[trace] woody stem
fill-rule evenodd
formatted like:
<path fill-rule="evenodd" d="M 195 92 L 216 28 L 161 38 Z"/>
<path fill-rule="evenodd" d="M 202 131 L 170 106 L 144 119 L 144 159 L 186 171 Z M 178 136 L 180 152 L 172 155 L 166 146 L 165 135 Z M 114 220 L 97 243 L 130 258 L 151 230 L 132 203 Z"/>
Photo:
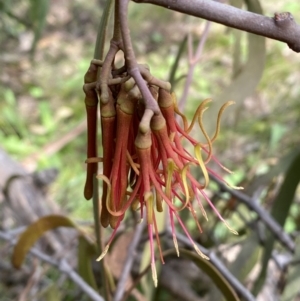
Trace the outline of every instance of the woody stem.
<path fill-rule="evenodd" d="M 133 77 L 143 97 L 145 104 L 146 109 L 152 110 L 155 114 L 159 114 L 160 110 L 155 100 L 151 94 L 141 74 L 136 60 L 135 55 L 131 41 L 130 34 L 127 17 L 128 11 L 128 6 L 129 0 L 119 0 L 119 18 L 121 29 L 121 33 L 123 41 L 125 59 L 128 73 L 130 75 Z"/>

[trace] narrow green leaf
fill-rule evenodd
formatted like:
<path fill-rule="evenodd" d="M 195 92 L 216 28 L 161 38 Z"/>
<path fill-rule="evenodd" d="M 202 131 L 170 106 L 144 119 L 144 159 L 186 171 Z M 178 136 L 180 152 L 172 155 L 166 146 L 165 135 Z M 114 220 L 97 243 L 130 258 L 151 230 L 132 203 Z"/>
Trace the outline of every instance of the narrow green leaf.
<path fill-rule="evenodd" d="M 37 43 L 38 42 L 40 38 L 46 22 L 46 17 L 49 10 L 49 0 L 31 0 L 30 13 L 31 20 L 33 24 L 34 35 L 34 39 L 31 51 L 32 56 L 33 55 L 35 51 Z"/>
<path fill-rule="evenodd" d="M 104 51 L 105 41 L 108 25 L 109 20 L 111 16 L 113 4 L 115 2 L 112 0 L 107 0 L 105 4 L 105 5 L 101 19 L 98 29 L 97 38 L 94 51 L 94 59 L 98 59 L 102 60 L 104 56 Z"/>
<path fill-rule="evenodd" d="M 269 145 L 270 151 L 272 151 L 276 150 L 279 144 L 281 139 L 287 131 L 289 129 L 283 124 L 277 123 L 273 123 L 271 127 L 271 132 Z"/>
<path fill-rule="evenodd" d="M 300 172 L 299 174 L 300 166 L 300 151 L 295 158 L 291 163 L 289 168 L 286 173 L 285 178 L 277 195 L 274 201 L 272 211 L 271 209 L 271 214 L 276 221 L 283 227 L 287 218 L 292 204 L 294 199 L 295 192 L 300 180 Z M 262 265 L 260 274 L 255 284 L 253 289 L 253 293 L 257 295 L 259 292 L 265 281 L 269 259 L 270 259 L 275 241 L 274 237 L 269 231 L 268 236 L 265 245 L 265 249 L 262 261 Z"/>
<path fill-rule="evenodd" d="M 235 101 L 237 110 L 246 98 L 252 95 L 261 79 L 264 70 L 266 53 L 265 38 L 260 36 L 248 33 L 247 35 L 248 43 L 248 55 L 246 63 L 240 68 L 240 72 L 236 75 L 230 84 L 223 90 L 219 96 L 214 97 L 214 101 L 210 106 L 210 114 L 204 115 L 204 121 L 207 126 L 208 132 L 211 132 L 215 125 L 209 116 L 217 115 L 219 110 L 219 104 L 225 102 L 223 101 L 231 100 Z M 260 14 L 263 14 L 261 6 L 258 0 L 245 0 L 249 11 Z M 221 117 L 225 120 L 232 120 L 232 110 L 225 110 Z"/>
<path fill-rule="evenodd" d="M 210 262 L 210 261 L 202 258 L 193 252 L 184 249 L 180 249 L 180 256 L 188 259 L 194 262 L 198 267 L 199 268 L 204 271 L 207 276 L 209 276 L 214 283 L 219 289 L 227 300 L 234 301 L 240 301 L 236 293 L 225 278 L 223 276 Z M 164 256 L 175 255 L 176 257 L 176 251 L 174 250 L 169 250 L 165 252 L 164 251 Z"/>
<path fill-rule="evenodd" d="M 78 238 L 78 272 L 81 277 L 92 287 L 97 291 L 97 287 L 96 283 L 92 269 L 91 261 L 97 254 L 97 247 L 95 244 L 91 244 L 84 236 L 80 235 Z"/>
<path fill-rule="evenodd" d="M 239 253 L 235 259 L 230 266 L 229 269 L 235 277 L 241 281 L 244 281 L 249 274 L 251 272 L 255 265 L 258 260 L 262 250 L 262 248 L 259 243 L 259 240 L 257 234 L 258 233 L 252 232 L 248 236 L 241 244 L 241 249 Z"/>
<path fill-rule="evenodd" d="M 297 147 L 293 149 L 280 159 L 278 163 L 270 168 L 268 172 L 261 175 L 255 178 L 255 179 L 250 185 L 247 189 L 247 191 L 251 191 L 250 192 L 255 190 L 257 186 L 265 186 L 269 184 L 272 180 L 275 177 L 282 173 L 285 173 L 291 165 L 291 164 L 299 154 L 300 152 L 300 147 Z"/>
<path fill-rule="evenodd" d="M 300 256 L 300 237 L 298 237 L 296 241 L 296 249 L 293 261 L 297 260 L 298 264 L 294 265 L 290 265 L 288 268 L 288 272 L 286 280 L 286 285 L 284 289 L 283 293 L 280 299 L 280 301 L 292 301 L 297 300 L 297 296 L 299 296 L 299 292 L 300 274 L 300 266 L 299 262 Z"/>
<path fill-rule="evenodd" d="M 49 215 L 41 218 L 27 227 L 27 228 L 20 236 L 16 245 L 15 246 L 12 257 L 12 263 L 15 268 L 20 268 L 24 260 L 26 255 L 30 249 L 41 236 L 46 232 L 50 230 L 54 229 L 58 227 L 75 227 L 76 229 L 76 224 L 71 220 L 65 216 L 57 215 Z"/>
<path fill-rule="evenodd" d="M 169 81 L 173 90 L 175 89 L 175 86 L 178 81 L 175 80 L 176 73 L 178 68 L 180 59 L 183 54 L 186 47 L 187 39 L 187 35 L 185 35 L 179 45 L 177 54 L 175 58 L 175 60 L 171 67 L 169 78 Z"/>

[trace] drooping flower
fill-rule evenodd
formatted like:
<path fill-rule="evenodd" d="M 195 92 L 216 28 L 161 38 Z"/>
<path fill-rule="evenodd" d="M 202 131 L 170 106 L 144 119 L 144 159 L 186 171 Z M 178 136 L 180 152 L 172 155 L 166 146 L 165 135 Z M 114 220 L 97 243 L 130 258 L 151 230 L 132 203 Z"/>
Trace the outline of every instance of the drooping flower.
<path fill-rule="evenodd" d="M 163 201 L 169 215 L 175 248 L 179 257 L 179 253 L 175 230 L 175 219 L 177 221 L 193 245 L 197 253 L 204 258 L 208 259 L 199 249 L 193 241 L 179 214 L 180 210 L 189 210 L 200 232 L 202 232 L 200 224 L 196 215 L 195 206 L 199 206 L 204 218 L 208 219 L 202 203 L 206 201 L 220 219 L 232 233 L 237 234 L 222 217 L 205 192 L 209 182 L 209 173 L 216 174 L 207 167 L 207 163 L 213 160 L 226 170 L 214 156 L 212 150 L 212 145 L 219 133 L 222 112 L 234 102 L 227 102 L 221 107 L 217 119 L 216 131 L 212 138 L 207 134 L 202 123 L 202 116 L 210 100 L 205 100 L 198 107 L 190 126 L 185 116 L 178 111 L 175 95 L 166 90 L 164 85 L 151 77 L 152 82 L 148 83 L 149 90 L 159 106 L 160 112 L 155 114 L 150 114 L 150 126 L 144 126 L 147 113 L 142 96 L 133 79 L 115 85 L 108 89 L 108 101 L 101 103 L 101 121 L 103 156 L 100 160 L 94 157 L 88 158 L 86 162 L 91 165 L 98 161 L 103 162 L 103 173 L 97 176 L 103 180 L 101 223 L 103 227 L 111 226 L 114 230 L 103 253 L 99 256 L 98 261 L 104 257 L 126 212 L 130 208 L 140 211 L 141 220 L 145 218 L 147 223 L 151 252 L 151 260 L 152 272 L 155 285 L 157 284 L 157 279 L 155 265 L 154 238 L 155 236 L 162 262 L 163 261 L 156 221 L 156 214 L 164 210 Z M 189 134 L 197 122 L 206 140 L 205 142 L 199 142 Z M 203 176 L 203 182 L 198 182 L 191 172 L 191 166 L 199 166 Z M 193 156 L 187 149 L 186 144 L 190 144 L 194 149 Z M 180 116 L 182 120 L 182 126 L 176 121 L 176 116 Z"/>

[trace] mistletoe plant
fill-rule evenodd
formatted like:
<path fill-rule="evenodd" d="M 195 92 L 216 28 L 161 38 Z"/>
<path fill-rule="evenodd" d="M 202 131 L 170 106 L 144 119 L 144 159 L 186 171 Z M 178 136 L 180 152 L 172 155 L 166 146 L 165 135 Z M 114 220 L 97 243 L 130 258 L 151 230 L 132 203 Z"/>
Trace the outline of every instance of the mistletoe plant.
<path fill-rule="evenodd" d="M 139 210 L 141 221 L 146 218 L 151 252 L 151 264 L 154 283 L 157 285 L 157 278 L 153 237 L 155 237 L 161 260 L 164 262 L 155 215 L 167 209 L 172 231 L 174 244 L 178 257 L 179 253 L 175 230 L 174 220 L 177 220 L 199 255 L 204 258 L 208 259 L 195 244 L 179 215 L 180 210 L 188 209 L 200 232 L 202 232 L 193 201 L 195 200 L 201 211 L 204 218 L 209 219 L 201 202 L 206 201 L 220 219 L 232 233 L 237 234 L 222 217 L 209 198 L 205 190 L 209 182 L 209 173 L 222 180 L 223 179 L 207 166 L 211 160 L 229 172 L 214 156 L 212 146 L 220 131 L 220 121 L 223 111 L 234 102 L 229 100 L 222 106 L 216 119 L 216 130 L 211 138 L 203 127 L 202 116 L 211 100 L 207 99 L 200 103 L 189 126 L 187 119 L 178 109 L 175 95 L 170 84 L 153 76 L 148 66 L 137 63 L 131 41 L 127 18 L 128 1 L 115 1 L 114 33 L 104 60 L 93 59 L 86 74 L 84 87 L 88 126 L 87 163 L 87 177 L 84 193 L 86 199 L 91 199 L 95 188 L 93 178 L 97 171 L 97 163 L 102 162 L 103 170 L 97 177 L 103 180 L 100 221 L 103 227 L 111 226 L 114 230 L 98 261 L 104 257 L 128 208 Z M 98 98 L 100 103 L 102 142 L 103 155 L 97 158 L 97 120 Z M 206 141 L 199 142 L 189 134 L 197 122 Z M 202 172 L 203 182 L 198 182 L 191 172 L 191 165 L 196 165 Z M 124 56 L 123 67 L 115 68 L 116 55 L 120 50 Z M 187 143 L 194 147 L 194 155 L 188 152 Z M 182 126 L 177 121 L 176 116 L 180 116 Z"/>

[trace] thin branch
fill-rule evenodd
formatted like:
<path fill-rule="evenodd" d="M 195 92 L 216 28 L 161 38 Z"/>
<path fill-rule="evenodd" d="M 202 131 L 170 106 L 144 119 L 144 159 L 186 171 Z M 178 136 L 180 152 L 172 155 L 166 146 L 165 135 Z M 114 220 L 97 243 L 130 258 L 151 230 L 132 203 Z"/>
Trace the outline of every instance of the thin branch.
<path fill-rule="evenodd" d="M 215 177 L 210 174 L 210 178 L 215 182 L 216 182 L 221 189 L 222 190 L 227 192 L 238 199 L 241 203 L 245 204 L 248 208 L 256 212 L 260 219 L 278 239 L 278 240 L 292 252 L 294 252 L 295 248 L 295 244 L 291 237 L 286 233 L 282 227 L 278 224 L 276 220 L 273 219 L 271 215 L 258 204 L 254 199 L 243 193 L 237 190 L 232 189 Z"/>
<path fill-rule="evenodd" d="M 36 248 L 31 248 L 29 251 L 31 254 L 37 257 L 47 263 L 58 268 L 58 270 L 66 274 L 73 282 L 77 284 L 77 286 L 81 288 L 81 290 L 87 294 L 93 301 L 105 301 L 100 295 L 81 278 L 76 271 L 74 271 L 67 261 L 63 258 L 62 259 L 58 261 L 43 253 Z M 16 239 L 12 236 L 2 231 L 0 231 L 0 238 L 9 242 L 13 245 L 17 244 L 16 243 Z"/>
<path fill-rule="evenodd" d="M 189 56 L 188 54 L 189 63 L 188 61 L 189 67 L 188 74 L 185 83 L 184 89 L 181 97 L 178 104 L 179 109 L 181 112 L 184 108 L 185 104 L 187 100 L 189 89 L 192 83 L 193 78 L 194 70 L 199 61 L 200 61 L 205 43 L 207 39 L 210 26 L 211 22 L 207 21 L 201 37 L 199 40 L 197 48 L 195 55 L 193 55 L 193 48 L 192 37 L 190 34 L 188 37 L 188 50 Z"/>
<path fill-rule="evenodd" d="M 150 92 L 140 72 L 135 56 L 131 40 L 127 17 L 128 15 L 128 6 L 129 0 L 119 0 L 119 19 L 121 27 L 121 31 L 124 47 L 124 52 L 125 58 L 128 74 L 132 76 L 140 90 L 145 102 L 146 109 L 150 110 L 154 113 L 159 114 L 160 110 L 157 103 Z"/>
<path fill-rule="evenodd" d="M 115 294 L 113 301 L 121 301 L 123 297 L 125 290 L 125 286 L 135 258 L 134 254 L 136 253 L 136 249 L 140 240 L 144 227 L 144 223 L 141 223 L 137 225 L 133 238 L 129 246 L 128 250 L 128 254 L 125 262 L 124 265 L 122 273 L 119 279 Z"/>
<path fill-rule="evenodd" d="M 274 18 L 267 17 L 220 3 L 214 1 L 200 0 L 186 0 L 182 1 L 166 0 L 132 0 L 137 3 L 149 3 L 160 6 L 186 14 L 205 19 L 231 27 L 266 37 L 284 42 L 295 52 L 300 52 L 300 25 L 295 22 L 292 15 L 289 13 L 275 13 Z"/>
<path fill-rule="evenodd" d="M 248 301 L 256 301 L 255 297 L 251 294 L 249 290 L 244 287 L 239 281 L 226 267 L 219 259 L 214 252 L 207 249 L 196 243 L 197 247 L 207 256 L 209 257 L 210 261 L 218 270 L 229 283 L 242 298 L 243 296 L 243 300 Z M 194 249 L 194 247 L 191 243 L 189 239 L 183 235 L 179 233 L 175 233 L 178 240 L 179 241 L 187 246 L 188 246 L 193 249 Z M 173 237 L 172 231 L 171 229 L 167 229 L 167 235 L 171 237 Z"/>

